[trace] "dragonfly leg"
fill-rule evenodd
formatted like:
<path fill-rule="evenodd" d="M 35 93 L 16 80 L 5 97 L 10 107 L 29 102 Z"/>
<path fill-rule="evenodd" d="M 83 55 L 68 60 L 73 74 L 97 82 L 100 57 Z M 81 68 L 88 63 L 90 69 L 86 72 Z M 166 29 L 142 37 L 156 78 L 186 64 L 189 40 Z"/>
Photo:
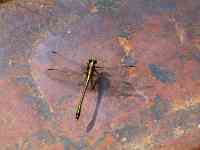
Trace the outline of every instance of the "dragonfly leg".
<path fill-rule="evenodd" d="M 94 90 L 97 84 L 97 79 L 92 79 L 91 82 L 91 89 Z"/>
<path fill-rule="evenodd" d="M 99 73 L 95 68 L 94 73 L 91 79 L 91 89 L 94 90 L 97 84 L 97 82 Z"/>
<path fill-rule="evenodd" d="M 99 73 L 95 68 L 94 70 L 95 74 L 98 75 L 99 75 Z"/>
<path fill-rule="evenodd" d="M 84 74 L 84 83 L 87 79 L 88 75 L 88 71 L 85 71 Z"/>
<path fill-rule="evenodd" d="M 105 68 L 100 66 L 99 66 L 95 66 L 95 68 Z"/>
<path fill-rule="evenodd" d="M 86 70 L 83 74 L 83 79 L 79 82 L 79 86 L 84 85 L 85 81 L 86 82 L 87 77 L 87 73 Z"/>

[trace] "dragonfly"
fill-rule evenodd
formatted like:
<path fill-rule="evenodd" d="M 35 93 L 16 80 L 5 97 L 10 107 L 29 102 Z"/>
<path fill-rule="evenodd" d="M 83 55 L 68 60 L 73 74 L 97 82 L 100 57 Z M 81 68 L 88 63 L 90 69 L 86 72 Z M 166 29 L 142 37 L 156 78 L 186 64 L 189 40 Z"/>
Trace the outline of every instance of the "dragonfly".
<path fill-rule="evenodd" d="M 82 84 L 84 85 L 81 91 L 81 95 L 80 100 L 76 108 L 75 119 L 77 120 L 80 118 L 83 102 L 87 91 L 90 84 L 91 90 L 93 90 L 95 89 L 100 77 L 106 75 L 104 76 L 110 77 L 110 73 L 100 72 L 98 71 L 105 68 L 101 66 L 97 66 L 97 59 L 95 58 L 90 58 L 84 66 L 83 65 L 73 61 L 74 64 L 77 64 L 81 66 L 81 68 L 84 68 L 84 72 L 82 73 L 78 73 L 69 69 L 65 68 L 64 69 L 58 68 L 50 68 L 47 70 L 47 74 L 49 78 L 56 80 L 60 80 L 62 81 L 66 79 L 67 80 L 72 80 L 76 81 L 78 80 L 82 81 L 81 78 L 83 78 L 83 74 L 84 76 L 84 80 Z M 55 56 L 59 57 L 59 61 L 62 57 L 62 59 L 66 59 L 65 57 L 56 51 L 51 51 L 51 55 L 52 54 Z M 108 70 L 112 69 L 107 67 Z M 81 85 L 81 83 L 78 84 Z M 118 93 L 120 92 L 115 92 Z M 116 90 L 116 87 L 115 88 Z"/>
<path fill-rule="evenodd" d="M 97 81 L 94 81 L 94 76 L 96 76 L 95 73 L 97 74 L 98 73 L 96 69 L 96 65 L 97 61 L 95 58 L 91 58 L 90 60 L 89 58 L 87 65 L 85 75 L 85 84 L 83 89 L 81 93 L 81 98 L 76 110 L 76 120 L 78 120 L 80 116 L 82 107 L 82 105 L 86 92 L 88 88 L 89 84 L 91 84 L 92 88 L 93 89 L 94 89 Z M 47 69 L 50 71 L 51 70 L 57 70 L 55 69 L 50 68 L 51 69 Z"/>
<path fill-rule="evenodd" d="M 96 83 L 96 80 L 94 85 L 93 84 L 93 80 L 95 71 L 97 73 L 96 67 L 95 66 L 97 62 L 97 60 L 95 59 L 89 59 L 88 63 L 87 64 L 86 77 L 85 82 L 85 86 L 82 92 L 81 100 L 80 101 L 77 108 L 76 113 L 76 119 L 78 120 L 80 116 L 82 105 L 83 101 L 87 88 L 89 84 L 90 81 L 92 86 L 94 87 L 91 88 L 94 88 Z"/>

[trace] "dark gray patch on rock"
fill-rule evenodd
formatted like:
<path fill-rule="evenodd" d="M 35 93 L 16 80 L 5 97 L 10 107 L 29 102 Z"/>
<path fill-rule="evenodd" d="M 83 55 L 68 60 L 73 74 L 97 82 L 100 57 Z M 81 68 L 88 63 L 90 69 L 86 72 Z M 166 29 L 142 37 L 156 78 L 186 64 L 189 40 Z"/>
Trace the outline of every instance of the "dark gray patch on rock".
<path fill-rule="evenodd" d="M 137 63 L 137 61 L 135 60 L 136 59 L 129 56 L 125 56 L 124 58 L 123 56 L 122 63 L 122 64 L 128 67 L 135 67 Z"/>
<path fill-rule="evenodd" d="M 138 135 L 142 133 L 146 130 L 143 126 L 131 124 L 127 124 L 129 125 L 126 125 L 119 129 L 115 130 L 114 134 L 116 138 L 117 139 L 121 141 L 123 141 L 123 139 L 126 139 L 127 142 L 129 142 L 136 138 Z"/>
<path fill-rule="evenodd" d="M 34 134 L 33 137 L 40 141 L 41 141 L 47 144 L 52 144 L 56 143 L 56 138 L 50 131 L 46 130 L 41 130 L 43 131 L 40 131 Z"/>
<path fill-rule="evenodd" d="M 158 122 L 161 118 L 162 120 L 162 118 L 167 111 L 168 111 L 169 107 L 169 103 L 167 103 L 167 101 L 162 99 L 160 96 L 156 96 L 154 100 L 155 100 L 155 103 L 150 109 L 153 114 L 153 115 Z"/>
<path fill-rule="evenodd" d="M 8 58 L 6 54 L 6 49 L 2 48 L 0 48 L 0 79 L 2 75 L 3 78 L 7 73 L 8 69 L 9 66 L 8 65 Z"/>
<path fill-rule="evenodd" d="M 176 82 L 176 76 L 174 72 L 171 72 L 171 71 L 156 64 L 149 64 L 149 69 L 150 69 L 152 73 L 156 78 L 157 79 L 164 83 L 168 83 L 172 84 L 172 83 Z"/>
<path fill-rule="evenodd" d="M 17 77 L 16 80 L 17 84 L 29 85 L 30 86 L 34 84 L 34 81 L 32 77 L 30 76 L 19 76 L 21 77 Z"/>
<path fill-rule="evenodd" d="M 198 51 L 194 51 L 192 54 L 193 58 L 199 63 L 200 63 L 200 52 Z"/>
<path fill-rule="evenodd" d="M 61 140 L 59 140 L 61 144 L 62 142 L 64 146 L 64 150 L 77 150 L 77 146 L 72 140 L 67 137 L 62 137 L 58 138 Z"/>
<path fill-rule="evenodd" d="M 36 106 L 39 113 L 40 114 L 45 118 L 43 119 L 51 120 L 53 116 L 53 114 L 50 110 L 49 105 L 47 102 L 48 101 L 43 100 L 39 100 L 36 104 L 38 104 Z"/>
<path fill-rule="evenodd" d="M 167 1 L 157 0 L 144 0 L 144 4 L 149 8 L 154 11 L 161 12 L 172 12 L 176 11 L 176 2 L 170 1 L 172 2 Z"/>
<path fill-rule="evenodd" d="M 37 102 L 38 101 L 38 97 L 30 95 L 26 95 L 25 97 L 24 95 L 25 102 L 29 104 L 33 104 Z"/>

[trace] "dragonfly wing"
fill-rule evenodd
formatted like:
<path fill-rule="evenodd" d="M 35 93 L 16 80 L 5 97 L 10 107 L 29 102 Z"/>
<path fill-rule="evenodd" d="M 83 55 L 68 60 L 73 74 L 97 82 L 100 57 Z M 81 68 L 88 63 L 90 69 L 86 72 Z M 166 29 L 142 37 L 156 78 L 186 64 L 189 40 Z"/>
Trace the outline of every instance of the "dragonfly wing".
<path fill-rule="evenodd" d="M 101 96 L 102 95 L 112 97 L 132 97 L 136 95 L 137 95 L 137 91 L 134 84 L 134 81 L 126 80 L 126 77 L 123 76 L 123 72 L 121 75 L 120 72 L 116 72 L 112 74 L 112 71 L 108 73 L 106 72 L 104 72 L 99 74 L 98 89 L 98 94 L 99 92 Z"/>
<path fill-rule="evenodd" d="M 147 95 L 148 95 L 149 92 L 148 91 L 154 87 L 154 86 L 150 84 L 146 84 L 141 87 L 137 85 L 137 81 L 135 80 L 125 80 L 121 78 L 117 79 L 110 79 L 110 88 L 108 90 L 108 96 L 119 98 L 123 98 L 122 99 L 126 98 L 147 100 L 149 99 Z"/>
<path fill-rule="evenodd" d="M 81 68 L 81 70 L 85 69 L 85 65 L 81 64 L 80 62 L 76 61 L 74 61 L 78 59 L 73 59 L 69 57 L 65 57 L 69 55 L 65 54 L 63 54 L 56 51 L 51 51 L 50 53 L 49 51 L 49 56 L 53 63 L 54 62 L 55 64 L 59 64 L 62 63 L 68 65 L 73 66 L 73 68 Z"/>
<path fill-rule="evenodd" d="M 66 84 L 74 84 L 81 85 L 83 80 L 83 78 L 82 80 L 83 76 L 82 73 L 79 73 L 75 71 L 68 69 L 48 69 L 46 72 L 47 77 L 52 80 L 55 81 L 60 82 Z"/>
<path fill-rule="evenodd" d="M 134 95 L 135 89 L 132 83 L 130 83 L 126 81 L 118 81 L 114 80 L 116 81 L 113 80 L 111 83 L 110 89 L 109 92 L 109 96 L 120 97 L 130 97 Z"/>

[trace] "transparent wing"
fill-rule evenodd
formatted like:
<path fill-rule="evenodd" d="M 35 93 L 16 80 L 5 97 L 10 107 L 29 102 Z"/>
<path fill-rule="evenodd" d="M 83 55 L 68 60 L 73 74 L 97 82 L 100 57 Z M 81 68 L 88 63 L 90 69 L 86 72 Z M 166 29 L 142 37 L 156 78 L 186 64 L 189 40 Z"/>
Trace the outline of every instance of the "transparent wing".
<path fill-rule="evenodd" d="M 124 99 L 128 98 L 133 99 L 137 99 L 148 100 L 148 94 L 147 90 L 152 89 L 153 87 L 153 85 L 149 84 L 148 85 L 146 84 L 141 88 L 142 87 L 138 85 L 138 79 L 134 78 L 131 79 L 127 76 L 124 75 L 127 74 L 119 71 L 114 71 L 113 69 L 113 73 L 107 72 L 110 73 L 104 72 L 100 73 L 98 87 L 98 92 L 100 96 L 116 97 L 118 99 Z"/>
<path fill-rule="evenodd" d="M 85 63 L 87 62 L 84 62 L 84 64 L 78 62 L 78 60 L 74 60 L 73 58 L 65 57 L 65 54 L 60 53 L 56 51 L 50 51 L 49 54 L 50 60 L 54 63 L 59 66 L 60 65 L 73 69 L 74 68 L 82 70 L 86 69 L 85 68 Z"/>
<path fill-rule="evenodd" d="M 69 69 L 70 68 L 64 68 L 60 69 L 54 68 L 49 68 L 46 72 L 46 74 L 51 80 L 59 82 L 65 84 L 70 84 L 81 85 L 83 81 L 84 77 L 82 73 L 81 72 L 77 72 Z"/>
<path fill-rule="evenodd" d="M 84 75 L 85 65 L 79 63 L 71 59 L 67 58 L 64 57 L 64 55 L 59 53 L 55 51 L 50 51 L 49 56 L 49 57 L 51 61 L 52 67 L 51 67 L 46 70 L 46 74 L 48 78 L 49 78 L 52 80 L 63 83 L 68 84 L 70 83 L 71 84 L 81 85 L 84 80 Z"/>

